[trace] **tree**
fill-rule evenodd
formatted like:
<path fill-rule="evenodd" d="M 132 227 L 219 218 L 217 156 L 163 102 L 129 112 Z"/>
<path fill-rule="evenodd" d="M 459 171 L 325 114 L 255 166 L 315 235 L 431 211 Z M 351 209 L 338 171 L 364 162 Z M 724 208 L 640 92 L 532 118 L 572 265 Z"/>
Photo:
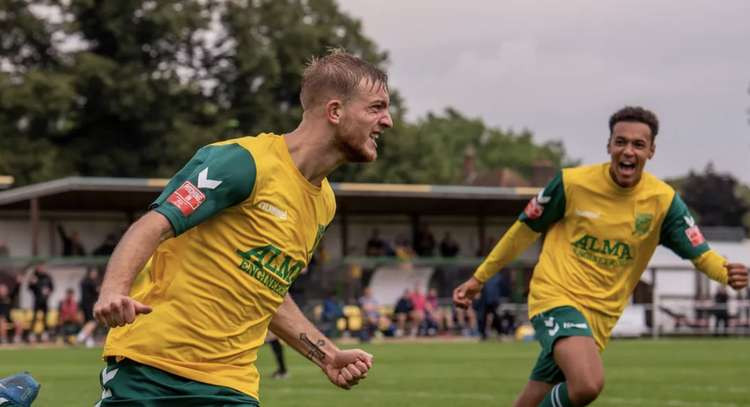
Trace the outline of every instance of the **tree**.
<path fill-rule="evenodd" d="M 303 65 L 312 55 L 322 55 L 330 48 L 341 47 L 383 67 L 387 61 L 387 54 L 378 50 L 374 43 L 363 35 L 360 22 L 339 11 L 334 0 L 117 0 L 0 0 L 0 127 L 0 172 L 14 175 L 19 185 L 71 174 L 107 176 L 170 176 L 199 146 L 223 138 L 266 131 L 291 131 L 301 115 L 298 93 Z"/>
<path fill-rule="evenodd" d="M 375 163 L 364 165 L 349 165 L 336 172 L 332 179 L 342 181 L 416 183 L 439 184 L 461 184 L 464 180 L 463 167 L 464 153 L 470 145 L 478 150 L 476 162 L 478 171 L 510 167 L 527 176 L 531 173 L 532 165 L 539 161 L 546 161 L 557 167 L 573 163 L 567 159 L 562 143 L 554 142 L 541 145 L 534 144 L 532 132 L 525 130 L 519 133 L 489 127 L 480 119 L 467 117 L 455 109 L 447 108 L 441 115 L 430 113 L 415 123 L 397 123 L 395 130 L 386 132 L 379 142 L 381 155 Z"/>
<path fill-rule="evenodd" d="M 714 171 L 713 164 L 709 163 L 702 174 L 697 174 L 691 171 L 686 178 L 677 182 L 684 200 L 690 209 L 695 212 L 702 226 L 722 226 L 737 227 L 748 226 L 743 224 L 743 219 L 750 210 L 750 195 L 747 187 L 742 185 L 732 176 L 728 174 L 719 174 Z"/>

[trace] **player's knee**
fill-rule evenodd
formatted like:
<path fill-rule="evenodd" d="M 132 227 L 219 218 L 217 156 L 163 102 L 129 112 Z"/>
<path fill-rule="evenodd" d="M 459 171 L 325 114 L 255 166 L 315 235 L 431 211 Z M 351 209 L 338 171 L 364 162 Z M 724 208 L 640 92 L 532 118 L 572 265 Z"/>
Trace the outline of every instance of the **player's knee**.
<path fill-rule="evenodd" d="M 603 390 L 604 386 L 604 378 L 600 376 L 598 377 L 592 377 L 581 380 L 574 384 L 569 382 L 568 385 L 569 398 L 575 405 L 584 406 L 594 401 Z"/>

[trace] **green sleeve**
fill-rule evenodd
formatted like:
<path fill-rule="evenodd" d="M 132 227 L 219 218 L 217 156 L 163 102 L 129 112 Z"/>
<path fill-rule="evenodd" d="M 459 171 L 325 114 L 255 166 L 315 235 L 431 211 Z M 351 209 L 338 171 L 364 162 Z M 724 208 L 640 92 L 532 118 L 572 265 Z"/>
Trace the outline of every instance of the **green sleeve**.
<path fill-rule="evenodd" d="M 217 213 L 246 199 L 252 192 L 256 178 L 256 165 L 251 153 L 238 144 L 227 144 L 225 145 L 211 145 L 201 148 L 181 170 L 171 179 L 162 193 L 152 204 L 150 208 L 164 215 L 169 221 L 176 236 L 197 225 Z"/>
<path fill-rule="evenodd" d="M 535 232 L 539 233 L 543 233 L 553 224 L 559 220 L 564 216 L 566 203 L 563 181 L 562 176 L 562 171 L 558 171 L 556 175 L 541 192 L 528 203 L 525 209 L 520 216 L 519 220 L 524 223 Z"/>
<path fill-rule="evenodd" d="M 710 249 L 687 207 L 676 192 L 661 227 L 660 234 L 660 244 L 669 248 L 679 256 L 684 259 L 695 259 Z"/>

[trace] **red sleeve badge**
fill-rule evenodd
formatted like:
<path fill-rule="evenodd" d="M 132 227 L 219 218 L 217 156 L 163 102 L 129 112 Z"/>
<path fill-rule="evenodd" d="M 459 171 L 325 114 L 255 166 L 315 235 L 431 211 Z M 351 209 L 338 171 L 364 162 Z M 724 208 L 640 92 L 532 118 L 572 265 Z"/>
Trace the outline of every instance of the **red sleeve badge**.
<path fill-rule="evenodd" d="M 192 213 L 205 201 L 206 197 L 198 188 L 189 181 L 186 181 L 168 197 L 167 201 L 179 209 L 182 214 L 187 217 Z"/>
<path fill-rule="evenodd" d="M 538 202 L 537 197 L 533 197 L 529 202 L 525 208 L 524 212 L 527 218 L 533 220 L 540 218 L 543 215 L 544 207 Z"/>
<path fill-rule="evenodd" d="M 696 247 L 704 243 L 705 243 L 705 239 L 697 225 L 695 225 L 685 229 L 686 235 L 691 243 L 692 247 Z"/>

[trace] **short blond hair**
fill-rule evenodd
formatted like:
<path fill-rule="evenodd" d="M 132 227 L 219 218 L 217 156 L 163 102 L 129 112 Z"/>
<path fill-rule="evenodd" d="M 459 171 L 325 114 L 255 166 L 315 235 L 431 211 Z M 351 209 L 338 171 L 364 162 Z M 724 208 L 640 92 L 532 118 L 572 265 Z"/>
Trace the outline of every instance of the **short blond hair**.
<path fill-rule="evenodd" d="M 387 75 L 384 71 L 358 57 L 348 53 L 341 49 L 331 49 L 327 55 L 319 58 L 312 58 L 303 73 L 300 99 L 303 110 L 309 109 L 333 97 L 337 97 L 346 100 L 352 96 L 361 82 L 366 79 L 372 86 L 384 87 L 388 91 Z"/>

